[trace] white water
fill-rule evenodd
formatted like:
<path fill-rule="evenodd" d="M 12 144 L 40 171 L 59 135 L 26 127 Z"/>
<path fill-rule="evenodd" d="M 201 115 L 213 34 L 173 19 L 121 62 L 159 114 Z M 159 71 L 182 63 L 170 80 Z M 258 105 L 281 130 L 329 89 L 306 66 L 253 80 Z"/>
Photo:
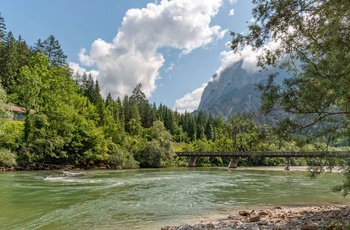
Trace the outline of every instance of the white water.
<path fill-rule="evenodd" d="M 48 171 L 36 172 L 8 172 L 0 174 L 0 229 L 149 229 L 160 229 L 161 226 L 176 225 L 229 215 L 240 209 L 252 207 L 308 205 L 326 204 L 349 203 L 350 199 L 344 199 L 338 194 L 331 193 L 330 187 L 342 181 L 339 174 L 324 175 L 315 180 L 311 180 L 308 173 L 299 168 L 288 172 L 275 168 L 261 168 L 230 170 L 223 168 L 198 168 L 194 169 L 180 168 L 171 169 L 150 169 L 111 171 L 84 171 L 84 175 L 77 174 L 65 175 L 60 176 L 59 172 Z"/>

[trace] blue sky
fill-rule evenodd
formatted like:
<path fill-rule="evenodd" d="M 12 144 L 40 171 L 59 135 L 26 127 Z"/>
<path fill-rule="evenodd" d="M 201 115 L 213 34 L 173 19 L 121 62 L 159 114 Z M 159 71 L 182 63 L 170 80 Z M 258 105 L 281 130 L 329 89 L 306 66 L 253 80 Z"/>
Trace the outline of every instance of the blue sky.
<path fill-rule="evenodd" d="M 129 0 L 0 0 L 0 11 L 5 20 L 7 31 L 12 31 L 15 36 L 21 35 L 31 46 L 39 39 L 45 39 L 50 35 L 54 35 L 59 41 L 67 57 L 71 67 L 75 71 L 91 73 L 99 81 L 103 96 L 110 92 L 115 97 L 130 94 L 137 83 L 143 83 L 143 89 L 151 103 L 162 104 L 180 111 L 191 111 L 197 107 L 204 87 L 210 80 L 213 75 L 234 59 L 230 60 L 230 50 L 226 44 L 231 40 L 230 31 L 241 32 L 247 31 L 247 21 L 251 20 L 251 14 L 252 4 L 246 0 L 180 0 L 162 1 Z"/>

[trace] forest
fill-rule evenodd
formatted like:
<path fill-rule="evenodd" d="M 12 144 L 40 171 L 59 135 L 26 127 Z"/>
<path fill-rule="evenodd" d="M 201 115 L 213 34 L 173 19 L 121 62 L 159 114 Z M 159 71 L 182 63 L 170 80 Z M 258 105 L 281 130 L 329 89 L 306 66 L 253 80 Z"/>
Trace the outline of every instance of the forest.
<path fill-rule="evenodd" d="M 176 157 L 175 151 L 293 151 L 304 150 L 308 151 L 326 149 L 341 150 L 346 143 L 342 138 L 336 139 L 330 144 L 320 137 L 312 140 L 300 135 L 284 138 L 279 136 L 273 125 L 264 123 L 258 113 L 234 114 L 228 117 L 216 117 L 199 111 L 195 114 L 178 112 L 162 104 L 158 105 L 149 102 L 143 92 L 141 83 L 136 85 L 131 95 L 126 95 L 122 98 L 113 98 L 110 93 L 104 99 L 100 92 L 99 82 L 90 75 L 74 74 L 66 62 L 67 58 L 59 42 L 53 35 L 40 39 L 33 45 L 28 45 L 21 36 L 16 37 L 6 28 L 5 19 L 0 16 L 0 167 L 19 169 L 37 169 L 44 165 L 53 165 L 72 166 L 85 169 L 98 168 L 120 169 L 125 168 L 183 166 L 187 164 L 188 159 Z M 240 159 L 239 164 L 244 166 L 257 165 L 284 165 L 284 159 L 272 158 L 255 158 L 253 159 Z M 197 160 L 197 166 L 226 166 L 230 159 L 215 157 L 204 157 Z M 25 109 L 25 119 L 21 121 L 14 121 L 12 112 L 8 109 L 11 104 Z M 293 159 L 292 165 L 307 165 L 307 159 Z"/>

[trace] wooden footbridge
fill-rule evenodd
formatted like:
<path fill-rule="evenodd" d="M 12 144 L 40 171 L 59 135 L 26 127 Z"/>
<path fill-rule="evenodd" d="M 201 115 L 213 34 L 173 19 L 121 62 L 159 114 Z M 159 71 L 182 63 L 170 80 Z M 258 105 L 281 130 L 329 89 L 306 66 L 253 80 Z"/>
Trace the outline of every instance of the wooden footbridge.
<path fill-rule="evenodd" d="M 187 166 L 190 167 L 195 167 L 196 159 L 198 157 L 231 157 L 230 164 L 229 162 L 228 168 L 238 168 L 238 157 L 243 157 L 286 157 L 285 170 L 290 170 L 290 158 L 293 157 L 341 157 L 345 158 L 350 157 L 350 151 L 335 151 L 321 152 L 323 151 L 317 152 L 242 152 L 236 151 L 238 152 L 176 152 L 176 156 L 183 156 L 190 157 L 189 162 Z"/>

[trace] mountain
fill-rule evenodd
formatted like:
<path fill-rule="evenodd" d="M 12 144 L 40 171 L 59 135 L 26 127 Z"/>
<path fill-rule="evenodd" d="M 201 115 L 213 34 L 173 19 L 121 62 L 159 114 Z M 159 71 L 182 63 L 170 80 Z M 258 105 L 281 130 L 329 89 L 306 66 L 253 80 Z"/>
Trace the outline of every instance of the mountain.
<path fill-rule="evenodd" d="M 257 88 L 257 84 L 266 82 L 268 78 L 268 74 L 277 71 L 276 67 L 267 71 L 248 71 L 242 67 L 243 61 L 242 59 L 241 61 L 237 62 L 223 70 L 219 76 L 215 74 L 205 88 L 202 95 L 198 109 L 214 115 L 219 115 L 220 113 L 225 117 L 232 113 L 239 113 L 259 110 L 260 105 L 260 94 Z"/>

